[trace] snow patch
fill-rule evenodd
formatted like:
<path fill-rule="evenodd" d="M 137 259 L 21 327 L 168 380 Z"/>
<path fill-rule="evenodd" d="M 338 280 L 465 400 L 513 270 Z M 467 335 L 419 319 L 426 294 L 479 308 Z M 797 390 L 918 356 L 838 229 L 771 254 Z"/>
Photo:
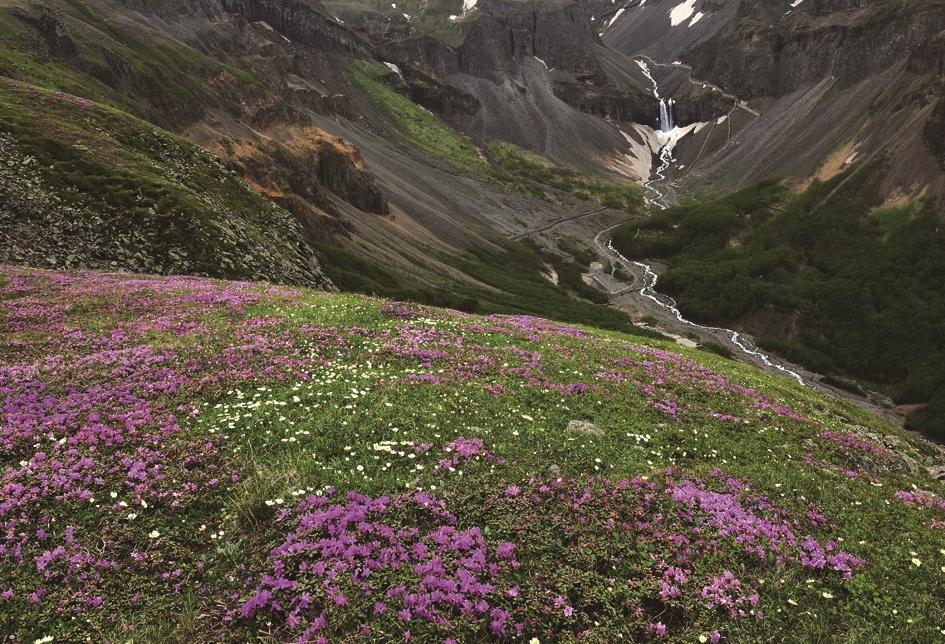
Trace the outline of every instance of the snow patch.
<path fill-rule="evenodd" d="M 401 78 L 403 78 L 402 72 L 398 65 L 388 62 L 382 63 Z"/>
<path fill-rule="evenodd" d="M 653 94 L 656 99 L 660 99 L 658 91 L 658 84 L 651 72 L 646 62 L 641 59 L 635 59 L 642 72 L 647 79 L 652 83 L 653 87 Z"/>
<path fill-rule="evenodd" d="M 672 27 L 676 27 L 691 19 L 695 11 L 695 5 L 698 0 L 685 0 L 670 10 L 670 19 Z"/>
<path fill-rule="evenodd" d="M 618 10 L 607 24 L 606 27 L 612 26 L 620 17 L 624 12 L 626 8 L 622 8 Z"/>
<path fill-rule="evenodd" d="M 688 26 L 691 27 L 695 25 L 697 23 L 703 18 L 705 14 L 701 12 L 697 12 L 694 16 L 691 21 L 690 21 Z"/>
<path fill-rule="evenodd" d="M 653 169 L 653 159 L 659 148 L 654 129 L 644 125 L 633 124 L 634 132 L 638 135 L 635 137 L 621 129 L 620 132 L 629 145 L 629 151 L 624 155 L 634 175 L 642 183 L 649 179 Z"/>

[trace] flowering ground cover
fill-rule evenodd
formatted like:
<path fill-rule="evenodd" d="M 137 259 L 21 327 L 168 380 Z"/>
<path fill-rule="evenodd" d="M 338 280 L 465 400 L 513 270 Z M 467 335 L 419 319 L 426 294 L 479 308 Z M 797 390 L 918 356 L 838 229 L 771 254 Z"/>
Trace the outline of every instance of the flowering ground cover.
<path fill-rule="evenodd" d="M 525 317 L 477 316 L 361 297 L 192 278 L 49 272 L 5 267 L 0 271 L 0 634 L 18 641 L 536 641 L 758 641 L 762 640 L 943 641 L 945 628 L 945 486 L 928 476 L 937 451 L 852 407 L 723 358 L 661 342 Z"/>

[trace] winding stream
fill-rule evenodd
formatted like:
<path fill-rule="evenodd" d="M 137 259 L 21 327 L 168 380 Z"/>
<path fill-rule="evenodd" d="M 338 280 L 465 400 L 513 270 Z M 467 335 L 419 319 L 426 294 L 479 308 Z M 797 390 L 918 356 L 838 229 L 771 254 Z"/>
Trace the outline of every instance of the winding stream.
<path fill-rule="evenodd" d="M 612 240 L 608 237 L 605 249 L 628 268 L 633 265 L 642 270 L 645 285 L 639 291 L 639 295 L 650 300 L 673 315 L 679 323 L 709 332 L 724 334 L 741 352 L 762 362 L 765 366 L 784 373 L 803 385 L 805 381 L 801 375 L 781 364 L 775 362 L 765 354 L 745 335 L 732 329 L 699 325 L 685 318 L 674 299 L 657 291 L 658 273 L 647 263 L 626 259 L 612 244 Z M 660 164 L 644 184 L 646 190 L 650 191 L 655 197 L 645 199 L 647 203 L 653 205 L 662 210 L 667 207 L 663 193 L 654 187 L 654 184 L 665 180 L 667 171 L 674 162 L 672 151 L 674 140 L 671 132 L 664 131 L 659 134 L 669 135 L 659 152 Z M 653 83 L 653 95 L 664 105 L 660 97 L 658 84 L 645 61 L 637 59 L 643 73 Z M 601 232 L 595 241 L 601 249 L 600 238 L 617 226 L 615 226 Z"/>
<path fill-rule="evenodd" d="M 782 365 L 772 361 L 769 356 L 760 351 L 748 337 L 741 333 L 727 328 L 700 325 L 685 318 L 680 311 L 674 299 L 655 290 L 658 279 L 658 275 L 650 265 L 642 262 L 629 260 L 613 247 L 612 241 L 607 239 L 607 249 L 626 264 L 632 264 L 643 270 L 644 274 L 645 286 L 638 291 L 640 295 L 650 300 L 671 313 L 680 323 L 707 331 L 725 334 L 736 347 L 744 353 L 758 359 L 766 366 L 777 370 L 791 377 L 802 385 L 806 383 L 800 374 Z"/>
<path fill-rule="evenodd" d="M 674 161 L 672 154 L 672 137 L 670 136 L 662 145 L 658 153 L 660 164 L 644 184 L 645 188 L 656 196 L 652 199 L 645 196 L 645 201 L 662 209 L 666 207 L 663 193 L 653 185 L 666 179 L 665 174 Z M 670 132 L 665 127 L 671 123 L 671 118 L 668 113 L 667 103 L 660 97 L 658 83 L 652 74 L 647 63 L 640 59 L 636 61 L 645 77 L 652 83 L 654 97 L 660 101 L 660 121 L 661 127 L 660 134 Z"/>

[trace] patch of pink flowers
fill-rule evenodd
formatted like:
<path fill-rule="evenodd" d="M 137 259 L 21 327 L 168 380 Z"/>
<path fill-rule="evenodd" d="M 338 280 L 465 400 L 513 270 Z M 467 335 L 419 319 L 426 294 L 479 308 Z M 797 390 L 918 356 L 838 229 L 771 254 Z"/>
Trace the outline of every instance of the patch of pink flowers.
<path fill-rule="evenodd" d="M 891 454 L 886 448 L 872 441 L 860 438 L 852 434 L 844 434 L 823 430 L 817 434 L 822 439 L 842 446 L 846 448 L 865 453 L 881 456 L 890 456 Z"/>
<path fill-rule="evenodd" d="M 518 567 L 515 544 L 506 542 L 490 545 L 478 527 L 459 528 L 443 502 L 421 491 L 400 496 L 371 498 L 350 491 L 341 499 L 330 488 L 325 496 L 309 496 L 292 509 L 280 512 L 276 520 L 286 528 L 286 538 L 269 553 L 270 572 L 260 578 L 229 616 L 230 620 L 270 619 L 278 615 L 280 636 L 306 642 L 316 640 L 347 623 L 346 614 L 360 611 L 406 633 L 413 622 L 424 622 L 448 634 L 458 620 L 473 625 L 479 624 L 495 638 L 515 632 L 512 613 L 503 607 L 507 598 L 516 594 L 511 583 L 503 582 L 506 573 Z"/>
<path fill-rule="evenodd" d="M 462 463 L 476 459 L 480 457 L 501 464 L 501 459 L 497 459 L 493 454 L 486 449 L 484 441 L 478 438 L 459 437 L 444 446 L 443 451 L 448 455 L 437 463 L 434 471 L 438 473 L 452 470 Z"/>

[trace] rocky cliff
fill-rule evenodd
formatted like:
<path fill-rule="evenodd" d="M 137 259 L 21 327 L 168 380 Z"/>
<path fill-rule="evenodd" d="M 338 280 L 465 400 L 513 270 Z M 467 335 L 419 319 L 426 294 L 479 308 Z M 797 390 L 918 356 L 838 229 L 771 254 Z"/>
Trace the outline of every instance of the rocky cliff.
<path fill-rule="evenodd" d="M 645 55 L 661 63 L 685 62 L 694 77 L 708 81 L 751 105 L 758 115 L 741 123 L 722 140 L 705 142 L 696 139 L 680 147 L 679 155 L 697 166 L 686 173 L 694 186 L 715 184 L 740 185 L 769 176 L 807 177 L 821 169 L 833 154 L 862 159 L 884 157 L 890 166 L 883 180 L 883 191 L 891 196 L 945 195 L 937 136 L 942 118 L 937 106 L 945 90 L 945 52 L 942 45 L 945 28 L 945 4 L 939 0 L 902 2 L 889 0 L 805 0 L 801 3 L 697 0 L 683 5 L 673 0 L 654 0 L 645 3 L 629 2 L 617 21 L 604 31 L 604 42 L 627 55 Z M 666 74 L 659 80 L 671 84 Z"/>

